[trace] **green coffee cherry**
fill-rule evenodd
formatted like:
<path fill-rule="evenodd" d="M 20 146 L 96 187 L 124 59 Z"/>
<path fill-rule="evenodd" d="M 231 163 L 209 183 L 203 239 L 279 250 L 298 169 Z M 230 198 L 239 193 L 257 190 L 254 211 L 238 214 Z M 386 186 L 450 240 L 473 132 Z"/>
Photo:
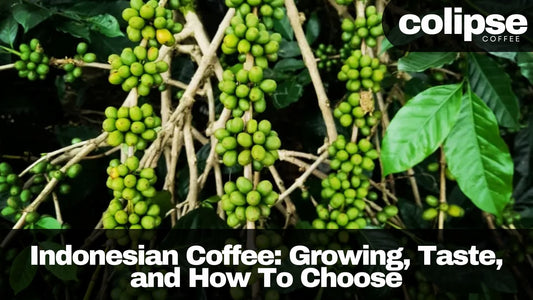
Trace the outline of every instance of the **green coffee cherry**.
<path fill-rule="evenodd" d="M 31 81 L 38 79 L 44 80 L 46 76 L 49 71 L 49 57 L 45 54 L 43 49 L 37 39 L 32 39 L 29 45 L 27 44 L 22 44 L 19 46 L 20 52 L 20 60 L 16 61 L 14 66 L 18 73 L 19 77 L 26 78 Z"/>
<path fill-rule="evenodd" d="M 366 227 L 366 222 L 363 218 L 366 212 L 365 208 L 366 206 L 365 199 L 377 200 L 377 193 L 368 191 L 370 184 L 367 177 L 363 174 L 363 170 L 373 171 L 374 167 L 373 160 L 377 158 L 377 153 L 369 141 L 365 139 L 361 140 L 357 143 L 347 141 L 345 137 L 341 135 L 332 144 L 328 149 L 331 161 L 331 168 L 336 172 L 329 174 L 328 178 L 322 180 L 322 189 L 321 196 L 323 200 L 323 204 L 317 207 L 317 211 L 320 221 L 313 222 L 317 229 L 328 228 L 339 228 L 356 229 Z M 386 206 L 377 219 L 384 224 L 390 218 L 398 214 L 397 206 Z M 337 108 L 346 112 L 350 109 L 342 107 L 349 104 L 345 104 Z M 328 207 L 334 209 L 328 212 Z M 361 221 L 354 221 L 361 219 Z"/>
<path fill-rule="evenodd" d="M 438 214 L 438 210 L 434 208 L 429 208 L 425 210 L 422 215 L 423 220 L 430 221 L 436 218 Z"/>
<path fill-rule="evenodd" d="M 158 205 L 151 202 L 151 198 L 157 193 L 153 185 L 157 179 L 153 169 L 146 169 L 138 170 L 139 164 L 139 159 L 133 156 L 127 159 L 123 165 L 118 162 L 112 161 L 107 171 L 108 175 L 107 186 L 112 189 L 116 199 L 111 201 L 104 215 L 113 216 L 113 222 L 108 218 L 104 217 L 104 228 L 109 229 L 113 229 L 120 225 L 132 229 L 152 229 L 160 225 L 160 209 Z"/>
<path fill-rule="evenodd" d="M 135 106 L 130 108 L 124 107 L 117 109 L 109 106 L 106 110 L 106 118 L 102 125 L 103 130 L 109 133 L 107 141 L 110 146 L 117 146 L 124 142 L 129 146 L 134 146 L 139 150 L 143 150 L 147 147 L 147 142 L 152 142 L 157 136 L 157 132 L 153 129 L 160 125 L 160 118 L 153 115 L 153 110 L 152 106 L 148 104 L 145 104 L 140 107 Z"/>
<path fill-rule="evenodd" d="M 224 189 L 225 193 L 221 199 L 222 207 L 228 215 L 227 222 L 230 227 L 235 227 L 243 224 L 247 221 L 254 222 L 262 218 L 267 218 L 270 214 L 270 207 L 275 204 L 278 197 L 277 193 L 273 191 L 273 186 L 269 181 L 265 180 L 261 181 L 254 190 L 253 183 L 248 179 L 244 177 L 240 177 L 234 182 L 230 181 L 224 184 Z"/>

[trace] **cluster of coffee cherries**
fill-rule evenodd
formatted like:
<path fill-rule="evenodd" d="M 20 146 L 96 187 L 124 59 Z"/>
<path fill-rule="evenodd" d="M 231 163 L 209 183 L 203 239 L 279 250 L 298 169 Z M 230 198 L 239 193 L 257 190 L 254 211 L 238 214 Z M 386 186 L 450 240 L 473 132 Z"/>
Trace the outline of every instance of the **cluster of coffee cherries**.
<path fill-rule="evenodd" d="M 276 61 L 278 58 L 279 43 L 281 40 L 281 35 L 277 33 L 270 33 L 264 22 L 264 16 L 262 22 L 261 21 L 258 16 L 252 13 L 247 13 L 244 18 L 239 15 L 234 16 L 231 21 L 231 25 L 226 30 L 226 34 L 222 44 L 221 49 L 224 54 L 229 55 L 237 53 L 241 54 L 241 61 L 245 60 L 246 53 L 250 53 L 256 58 L 260 60 Z"/>
<path fill-rule="evenodd" d="M 236 13 L 226 31 L 221 49 L 224 54 L 233 59 L 236 55 L 239 63 L 226 69 L 223 74 L 223 79 L 218 86 L 221 92 L 220 101 L 228 109 L 232 111 L 233 118 L 227 121 L 224 128 L 217 129 L 213 134 L 217 138 L 216 153 L 221 156 L 225 166 L 230 167 L 237 165 L 250 166 L 256 171 L 260 171 L 265 167 L 273 165 L 278 158 L 278 150 L 282 143 L 268 120 L 264 120 L 259 122 L 253 118 L 252 112 L 261 113 L 265 111 L 267 106 L 265 95 L 272 94 L 278 87 L 274 80 L 264 78 L 264 69 L 269 68 L 269 62 L 278 60 L 279 44 L 282 36 L 278 33 L 268 31 L 273 28 L 273 18 L 280 19 L 284 17 L 283 0 L 226 0 L 226 6 L 236 8 Z M 270 215 L 270 207 L 278 200 L 278 194 L 273 191 L 271 182 L 263 179 L 255 188 L 250 179 L 239 177 L 236 182 L 229 181 L 225 185 L 225 194 L 222 198 L 220 204 L 226 213 L 227 224 L 231 227 L 235 227 L 266 218 Z"/>
<path fill-rule="evenodd" d="M 344 127 L 349 127 L 353 125 L 357 126 L 360 133 L 364 136 L 370 135 L 372 128 L 377 125 L 383 114 L 380 111 L 368 112 L 364 110 L 360 103 L 360 93 L 350 93 L 346 100 L 340 102 L 334 110 L 334 116 L 339 120 L 340 124 Z"/>
<path fill-rule="evenodd" d="M 157 61 L 159 54 L 158 48 L 154 47 L 147 48 L 142 46 L 137 46 L 134 48 L 124 48 L 120 55 L 114 54 L 109 56 L 108 60 L 111 65 L 111 71 L 108 79 L 111 84 L 116 85 L 121 84 L 123 91 L 130 92 L 133 88 L 137 88 L 138 94 L 142 96 L 147 96 L 150 92 L 151 88 L 159 86 L 163 83 L 163 79 L 160 73 L 166 72 L 169 68 L 168 64 L 164 61 Z"/>
<path fill-rule="evenodd" d="M 22 216 L 21 210 L 29 203 L 33 196 L 31 189 L 22 189 L 22 183 L 17 174 L 14 173 L 10 165 L 3 161 L 0 165 L 0 192 L 7 192 L 9 195 L 6 202 L 7 206 L 2 209 L 1 215 L 6 217 L 13 216 L 17 220 Z M 26 223 L 30 224 L 35 222 L 39 219 L 39 215 L 35 213 L 27 214 Z M 38 179 L 36 184 L 43 183 Z"/>
<path fill-rule="evenodd" d="M 322 188 L 321 197 L 325 202 L 317 206 L 318 219 L 313 221 L 313 227 L 319 229 L 335 229 L 339 228 L 354 229 L 364 228 L 367 224 L 367 220 L 365 216 L 365 199 L 372 200 L 376 200 L 377 194 L 373 192 L 369 192 L 370 182 L 364 172 L 371 172 L 375 167 L 374 160 L 378 158 L 378 153 L 367 139 L 361 139 L 358 143 L 352 142 L 348 142 L 344 136 L 340 135 L 332 144 L 328 149 L 331 161 L 331 169 L 335 171 L 322 181 Z M 399 212 L 395 206 L 385 207 L 377 217 L 378 221 L 384 223 Z"/>
<path fill-rule="evenodd" d="M 273 190 L 273 186 L 271 182 L 267 180 L 260 181 L 254 189 L 252 181 L 244 177 L 239 177 L 235 182 L 231 181 L 226 182 L 224 186 L 224 194 L 221 199 L 221 206 L 227 215 L 227 224 L 232 228 L 246 224 L 247 221 L 252 222 L 258 221 L 261 218 L 267 218 L 270 214 L 270 209 L 276 202 L 279 196 L 278 193 Z"/>
<path fill-rule="evenodd" d="M 15 68 L 18 72 L 19 77 L 26 78 L 31 81 L 35 81 L 37 79 L 44 80 L 49 71 L 49 65 L 50 59 L 44 52 L 38 39 L 32 39 L 29 44 L 22 43 L 19 46 L 20 53 L 19 54 L 20 60 L 16 61 L 14 65 Z"/>
<path fill-rule="evenodd" d="M 69 167 L 64 174 L 58 165 L 54 165 L 46 161 L 42 161 L 34 166 L 29 172 L 34 175 L 28 182 L 24 183 L 18 175 L 14 173 L 12 168 L 8 163 L 4 162 L 0 163 L 0 192 L 7 192 L 9 195 L 6 202 L 7 206 L 1 210 L 1 214 L 6 217 L 13 216 L 15 221 L 20 218 L 25 207 L 30 204 L 31 200 L 43 190 L 48 180 L 54 178 L 60 181 L 58 189 L 59 194 L 68 194 L 72 188 L 66 180 L 68 178 L 72 179 L 78 176 L 82 170 L 81 164 L 75 164 Z M 31 224 L 37 222 L 40 218 L 40 214 L 34 211 L 28 213 L 25 218 L 25 224 Z"/>
<path fill-rule="evenodd" d="M 262 24 L 264 24 L 265 28 L 269 30 L 273 28 L 274 24 L 274 19 L 280 20 L 284 18 L 285 13 L 282 8 L 284 5 L 284 0 L 225 0 L 226 6 L 230 8 L 236 8 L 236 15 L 245 18 L 255 10 L 257 10 L 257 15 L 261 17 Z"/>
<path fill-rule="evenodd" d="M 82 61 L 85 63 L 91 63 L 96 61 L 96 54 L 94 53 L 88 52 L 88 46 L 86 42 L 81 42 L 77 45 L 76 50 L 77 54 L 75 56 L 73 61 L 68 63 L 64 64 L 62 68 L 67 72 L 63 77 L 65 82 L 72 83 L 78 78 L 82 76 L 82 68 L 76 65 L 75 61 Z"/>
<path fill-rule="evenodd" d="M 174 34 L 181 32 L 183 28 L 182 24 L 173 20 L 173 10 L 160 6 L 156 0 L 151 0 L 145 3 L 143 0 L 130 0 L 130 7 L 124 9 L 122 13 L 122 17 L 128 24 L 126 30 L 128 38 L 133 42 L 139 42 L 143 39 L 147 40 L 149 46 L 154 47 L 161 45 L 172 46 L 175 42 Z"/>
<path fill-rule="evenodd" d="M 345 55 L 349 53 L 350 50 L 354 50 L 360 48 L 362 41 L 365 41 L 366 45 L 370 47 L 375 47 L 377 44 L 377 38 L 383 35 L 382 19 L 382 15 L 377 13 L 377 10 L 375 6 L 367 6 L 365 10 L 366 17 L 359 17 L 354 20 L 353 21 L 347 18 L 343 19 L 341 25 L 342 32 L 341 38 L 344 43 L 343 51 Z"/>
<path fill-rule="evenodd" d="M 456 218 L 464 216 L 464 209 L 456 204 L 440 203 L 438 198 L 432 195 L 428 195 L 425 199 L 426 204 L 429 206 L 422 214 L 422 218 L 427 221 L 431 221 L 437 217 L 440 211 L 442 211 L 448 216 Z"/>
<path fill-rule="evenodd" d="M 225 70 L 223 74 L 223 79 L 218 86 L 221 91 L 220 99 L 222 103 L 226 108 L 232 110 L 233 117 L 241 117 L 253 104 L 254 112 L 261 113 L 266 110 L 266 103 L 265 94 L 270 94 L 276 91 L 277 85 L 275 81 L 271 79 L 264 79 L 263 68 L 257 65 L 252 67 L 250 70 L 245 70 L 240 63 L 237 68 Z"/>
<path fill-rule="evenodd" d="M 367 55 L 363 55 L 360 49 L 352 52 L 351 56 L 347 59 L 338 74 L 337 78 L 342 81 L 346 81 L 346 89 L 350 92 L 357 92 L 361 89 L 368 90 L 372 90 L 373 92 L 377 92 L 381 89 L 380 84 L 387 70 L 386 65 L 380 63 L 379 59 L 371 57 Z"/>
<path fill-rule="evenodd" d="M 133 155 L 125 160 L 122 165 L 118 159 L 111 160 L 107 170 L 108 178 L 106 184 L 113 192 L 114 199 L 110 201 L 109 205 L 103 216 L 103 223 L 104 229 L 143 229 L 150 230 L 156 228 L 161 223 L 160 208 L 158 204 L 152 203 L 151 199 L 155 196 L 157 192 L 154 185 L 158 179 L 153 168 L 139 169 L 139 159 Z"/>
<path fill-rule="evenodd" d="M 63 181 L 68 178 L 73 179 L 77 177 L 82 171 L 82 166 L 78 163 L 71 166 L 67 169 L 65 173 L 62 172 L 59 165 L 55 165 L 51 163 L 46 161 L 42 161 L 33 167 L 30 172 L 35 175 L 33 178 L 33 182 L 34 184 L 36 179 L 40 183 L 45 182 L 45 175 L 46 173 L 49 179 L 54 178 L 60 182 L 58 189 L 59 194 L 66 194 L 70 193 L 71 187 L 69 183 Z M 44 188 L 44 186 L 41 186 L 40 189 Z"/>
<path fill-rule="evenodd" d="M 135 147 L 138 150 L 143 150 L 147 148 L 148 143 L 156 139 L 157 135 L 156 128 L 161 127 L 161 119 L 154 114 L 153 108 L 150 104 L 146 103 L 139 107 L 137 106 L 116 108 L 111 106 L 105 109 L 105 114 L 106 118 L 103 122 L 102 127 L 104 131 L 108 132 L 107 142 L 110 146 L 114 147 L 124 143 L 129 146 Z"/>
<path fill-rule="evenodd" d="M 329 73 L 333 67 L 337 66 L 340 62 L 340 57 L 338 57 L 338 52 L 336 48 L 332 45 L 327 45 L 321 43 L 315 51 L 315 55 L 319 60 L 317 65 L 320 70 L 325 70 Z"/>
<path fill-rule="evenodd" d="M 219 140 L 215 149 L 218 155 L 223 155 L 223 162 L 226 166 L 231 167 L 237 164 L 244 166 L 252 163 L 254 170 L 259 171 L 265 167 L 272 166 L 278 158 L 278 150 L 281 145 L 281 141 L 274 130 L 271 127 L 271 123 L 267 120 L 258 121 L 254 119 L 249 120 L 245 125 L 243 120 L 238 117 L 226 121 L 226 128 L 221 128 L 215 131 L 214 135 Z"/>

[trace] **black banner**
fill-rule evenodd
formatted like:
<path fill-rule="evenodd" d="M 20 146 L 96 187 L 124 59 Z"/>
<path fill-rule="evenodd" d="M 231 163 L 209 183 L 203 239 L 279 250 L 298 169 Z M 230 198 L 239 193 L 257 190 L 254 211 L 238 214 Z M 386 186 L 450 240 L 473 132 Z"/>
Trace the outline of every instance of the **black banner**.
<path fill-rule="evenodd" d="M 390 299 L 403 299 L 407 295 L 412 299 L 470 299 L 477 295 L 496 295 L 501 298 L 532 299 L 531 279 L 533 275 L 530 255 L 533 251 L 533 231 L 466 230 L 422 231 L 390 230 L 325 231 L 311 230 L 253 230 L 87 231 L 80 230 L 52 231 L 25 230 L 15 232 L 0 253 L 0 268 L 2 275 L 0 290 L 4 299 L 58 299 L 68 297 L 72 299 L 189 299 L 297 299 L 303 297 L 330 299 Z"/>
<path fill-rule="evenodd" d="M 435 52 L 467 51 L 472 52 L 504 52 L 533 51 L 533 0 L 512 0 L 508 1 L 486 0 L 458 1 L 460 0 L 431 1 L 393 0 L 386 6 L 383 17 L 383 25 L 386 38 L 395 46 L 406 51 Z"/>

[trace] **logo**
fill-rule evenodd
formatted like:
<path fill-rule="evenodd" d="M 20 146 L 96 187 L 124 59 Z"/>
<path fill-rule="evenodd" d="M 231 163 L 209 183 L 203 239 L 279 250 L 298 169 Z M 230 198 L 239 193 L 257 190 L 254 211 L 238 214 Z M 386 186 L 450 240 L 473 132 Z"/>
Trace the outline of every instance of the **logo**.
<path fill-rule="evenodd" d="M 386 36 L 394 46 L 412 51 L 533 51 L 533 32 L 530 28 L 533 21 L 533 1 L 508 0 L 505 4 L 495 0 L 483 1 L 446 1 L 446 5 L 440 1 L 406 1 L 392 0 L 387 6 L 384 12 L 383 24 Z"/>

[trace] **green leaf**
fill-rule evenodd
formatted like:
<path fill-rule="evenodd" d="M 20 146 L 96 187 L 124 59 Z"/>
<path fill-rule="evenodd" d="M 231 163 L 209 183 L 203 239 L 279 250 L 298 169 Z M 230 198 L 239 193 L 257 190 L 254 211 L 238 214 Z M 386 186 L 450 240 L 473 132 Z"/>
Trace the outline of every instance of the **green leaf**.
<path fill-rule="evenodd" d="M 431 87 L 427 80 L 427 77 L 421 77 L 413 76 L 410 80 L 405 83 L 403 90 L 407 98 L 405 99 L 409 99 L 417 95 L 423 91 Z M 425 75 L 422 73 L 418 73 L 422 75 Z"/>
<path fill-rule="evenodd" d="M 16 256 L 10 269 L 9 277 L 9 281 L 10 285 L 16 295 L 17 294 L 28 286 L 33 280 L 36 274 L 38 266 L 34 265 L 31 265 L 31 252 L 30 247 L 25 248 Z"/>
<path fill-rule="evenodd" d="M 16 21 L 12 15 L 9 15 L 8 17 L 3 20 L 0 24 L 0 40 L 9 45 L 12 46 L 17 34 L 18 30 L 18 25 Z"/>
<path fill-rule="evenodd" d="M 120 53 L 124 48 L 133 46 L 132 42 L 128 38 L 124 37 L 109 38 L 101 34 L 95 32 L 91 32 L 91 40 L 92 40 L 90 48 L 91 52 L 93 52 L 99 57 L 106 57 L 112 53 Z M 192 64 L 191 60 L 189 59 L 190 64 Z M 188 73 L 189 77 L 192 73 Z"/>
<path fill-rule="evenodd" d="M 513 62 L 516 61 L 517 52 L 489 52 L 490 54 L 495 56 L 498 57 L 507 59 L 513 61 Z"/>
<path fill-rule="evenodd" d="M 303 61 L 299 59 L 289 58 L 286 59 L 283 59 L 276 63 L 276 64 L 273 69 L 274 71 L 283 73 L 289 71 L 297 71 L 306 67 Z"/>
<path fill-rule="evenodd" d="M 521 52 L 517 54 L 517 63 L 521 70 L 522 75 L 528 79 L 531 84 L 533 84 L 533 53 L 529 52 Z"/>
<path fill-rule="evenodd" d="M 279 56 L 285 58 L 296 57 L 301 55 L 301 51 L 297 42 L 295 41 L 290 41 L 282 40 L 280 43 Z"/>
<path fill-rule="evenodd" d="M 114 16 L 120 16 L 122 11 L 129 6 L 129 2 L 121 1 L 111 1 L 109 2 L 99 1 L 97 6 L 94 1 L 71 1 L 72 6 L 62 9 L 62 13 L 67 14 L 70 16 L 83 16 L 85 17 L 108 13 Z"/>
<path fill-rule="evenodd" d="M 398 64 L 398 69 L 402 71 L 409 72 L 422 72 L 430 68 L 439 68 L 447 64 L 451 63 L 455 60 L 457 56 L 457 52 L 411 52 L 406 56 L 399 59 Z"/>
<path fill-rule="evenodd" d="M 79 138 L 83 140 L 91 139 L 98 135 L 98 130 L 93 127 L 85 125 L 76 126 L 70 125 L 66 125 L 62 126 L 56 126 L 54 130 L 54 134 L 56 135 L 57 142 L 63 147 L 70 145 L 73 138 Z"/>
<path fill-rule="evenodd" d="M 162 191 L 158 191 L 154 197 L 152 199 L 152 203 L 159 205 L 160 209 L 160 215 L 163 219 L 165 215 L 165 214 L 173 208 L 173 206 L 171 202 L 171 193 L 168 191 L 164 190 Z"/>
<path fill-rule="evenodd" d="M 86 39 L 87 41 L 91 41 L 90 36 L 90 32 L 89 28 L 85 23 L 76 21 L 67 21 L 61 23 L 56 26 L 56 30 L 66 33 L 67 33 L 75 37 L 80 38 Z"/>
<path fill-rule="evenodd" d="M 423 208 L 416 205 L 413 200 L 408 200 L 400 198 L 397 204 L 402 220 L 407 227 L 408 228 L 426 229 L 430 223 L 422 219 L 422 215 L 424 210 Z"/>
<path fill-rule="evenodd" d="M 507 73 L 489 56 L 469 53 L 469 79 L 473 92 L 481 98 L 492 109 L 495 114 L 499 124 L 504 127 L 512 129 L 518 129 L 519 107 L 518 99 L 512 90 L 511 81 Z"/>
<path fill-rule="evenodd" d="M 387 51 L 388 50 L 394 47 L 394 45 L 385 37 L 384 37 L 381 44 L 380 55 Z"/>
<path fill-rule="evenodd" d="M 313 12 L 306 25 L 306 31 L 305 33 L 307 41 L 310 45 L 314 43 L 317 39 L 319 37 L 320 31 L 320 23 L 318 15 L 316 12 Z"/>
<path fill-rule="evenodd" d="M 284 16 L 281 20 L 274 19 L 274 25 L 273 27 L 275 32 L 279 32 L 282 36 L 284 39 L 293 41 L 294 37 L 294 32 L 291 26 L 288 18 L 286 12 Z"/>
<path fill-rule="evenodd" d="M 23 26 L 25 34 L 29 30 L 45 20 L 53 14 L 50 10 L 33 5 L 23 3 L 25 4 L 19 4 L 15 5 L 12 9 L 13 16 L 16 21 Z"/>
<path fill-rule="evenodd" d="M 387 129 L 383 142 L 381 155 L 384 167 L 384 175 L 405 171 L 419 163 L 436 150 L 446 138 L 456 121 L 461 106 L 462 84 L 454 84 L 432 87 L 422 92 L 409 101 L 398 112 Z"/>
<path fill-rule="evenodd" d="M 75 265 L 48 265 L 48 264 L 44 266 L 48 271 L 61 280 L 66 281 L 72 280 L 76 281 L 78 280 L 77 275 L 78 267 Z M 44 241 L 39 243 L 39 248 L 43 250 L 52 250 L 57 253 L 57 251 L 66 249 L 65 247 L 57 243 L 49 241 Z"/>
<path fill-rule="evenodd" d="M 303 94 L 304 89 L 302 85 L 293 80 L 283 82 L 278 85 L 277 90 L 272 97 L 274 106 L 278 109 L 285 108 L 291 104 L 296 102 L 300 99 Z"/>
<path fill-rule="evenodd" d="M 304 68 L 297 76 L 296 74 L 296 79 L 297 83 L 298 83 L 305 87 L 306 86 L 312 82 L 309 71 L 307 68 Z"/>
<path fill-rule="evenodd" d="M 196 155 L 197 159 L 197 168 L 199 173 L 203 172 L 206 166 L 206 163 L 210 153 L 211 149 L 211 143 L 206 143 L 208 144 L 203 145 L 198 151 Z"/>
<path fill-rule="evenodd" d="M 39 219 L 35 224 L 37 228 L 46 229 L 61 229 L 62 227 L 61 225 L 55 218 L 51 217 L 43 217 Z"/>
<path fill-rule="evenodd" d="M 507 147 L 500 135 L 496 118 L 490 108 L 470 89 L 463 98 L 463 102 L 458 120 L 445 143 L 444 149 L 450 171 L 456 178 L 458 185 L 466 196 L 478 207 L 484 211 L 500 216 L 504 208 L 510 200 L 512 192 L 513 163 Z"/>
<path fill-rule="evenodd" d="M 99 32 L 104 35 L 108 37 L 113 37 L 124 36 L 124 34 L 120 31 L 120 27 L 118 21 L 114 16 L 107 14 L 103 14 L 92 17 L 86 19 L 91 25 L 91 30 Z"/>

